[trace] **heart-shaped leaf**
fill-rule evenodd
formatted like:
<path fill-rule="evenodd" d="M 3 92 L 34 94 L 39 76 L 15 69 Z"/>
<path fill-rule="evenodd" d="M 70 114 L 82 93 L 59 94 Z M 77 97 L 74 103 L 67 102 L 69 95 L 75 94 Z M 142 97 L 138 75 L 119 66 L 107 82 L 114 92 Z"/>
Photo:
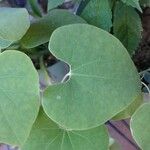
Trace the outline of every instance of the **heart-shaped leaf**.
<path fill-rule="evenodd" d="M 6 51 L 0 54 L 0 143 L 4 143 L 21 146 L 24 143 L 28 136 L 31 128 L 35 120 L 38 113 L 39 105 L 39 86 L 38 75 L 30 59 L 24 54 L 20 52 L 11 50 L 12 51 Z"/>
<path fill-rule="evenodd" d="M 0 39 L 6 40 L 12 42 L 14 42 L 20 40 L 24 34 L 25 34 L 28 29 L 30 25 L 29 16 L 27 10 L 23 8 L 0 8 Z"/>
<path fill-rule="evenodd" d="M 149 150 L 150 148 L 150 103 L 146 103 L 142 105 L 135 113 L 132 117 L 131 120 L 131 126 L 132 134 L 134 138 L 139 145 L 142 149 L 143 150 Z"/>
<path fill-rule="evenodd" d="M 43 150 L 41 149 L 50 150 L 107 150 L 108 148 L 108 135 L 105 127 L 103 126 L 98 127 L 93 129 L 82 131 L 76 131 L 72 130 L 68 131 L 60 127 L 48 118 L 43 112 L 44 111 L 40 111 L 39 115 L 33 127 L 29 137 L 27 141 L 23 147 L 22 150 Z"/>
<path fill-rule="evenodd" d="M 22 39 L 21 42 L 22 46 L 26 48 L 32 48 L 40 45 L 49 41 L 51 35 L 54 30 L 59 27 L 64 25 L 78 23 L 86 23 L 83 19 L 78 16 L 75 15 L 66 10 L 56 10 L 58 9 L 50 11 L 46 16 L 45 16 L 37 21 L 31 24 L 31 25 L 28 31 Z"/>
<path fill-rule="evenodd" d="M 71 78 L 67 82 L 62 84 L 51 86 L 44 92 L 43 102 L 43 106 L 45 111 L 50 118 L 55 121 L 60 125 L 70 129 L 87 129 L 98 126 L 104 123 L 119 112 L 132 103 L 139 94 L 140 90 L 140 82 L 138 74 L 135 67 L 126 50 L 120 42 L 120 41 L 107 32 L 96 27 L 90 25 L 82 24 L 78 24 L 74 25 L 70 25 L 61 27 L 54 31 L 51 37 L 50 42 L 49 49 L 56 57 L 61 59 L 67 62 L 70 66 L 70 71 L 68 75 Z"/>

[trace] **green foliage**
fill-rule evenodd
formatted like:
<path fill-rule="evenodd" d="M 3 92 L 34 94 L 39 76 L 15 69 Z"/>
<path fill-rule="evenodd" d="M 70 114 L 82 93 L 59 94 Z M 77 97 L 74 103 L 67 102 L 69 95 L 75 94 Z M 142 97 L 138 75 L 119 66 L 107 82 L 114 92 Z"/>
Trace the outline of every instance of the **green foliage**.
<path fill-rule="evenodd" d="M 25 141 L 29 135 L 30 131 L 31 128 L 37 116 L 39 107 L 39 93 L 38 76 L 36 71 L 30 59 L 24 54 L 23 53 L 11 50 L 12 51 L 7 51 L 0 54 L 0 109 L 0 142 L 3 143 L 7 143 L 9 144 L 21 146 Z"/>
<path fill-rule="evenodd" d="M 9 47 L 12 43 L 12 42 L 4 39 L 0 39 L 0 49 L 3 49 Z"/>
<path fill-rule="evenodd" d="M 30 24 L 29 20 L 29 16 L 26 10 L 22 8 L 0 8 L 0 48 L 4 48 L 8 46 L 13 42 L 20 40 L 24 34 L 25 34 L 28 29 Z"/>
<path fill-rule="evenodd" d="M 149 150 L 149 114 L 149 104 L 144 104 L 137 110 L 142 103 L 141 88 L 141 82 L 137 71 L 128 53 L 133 54 L 139 43 L 141 38 L 142 24 L 137 10 L 141 11 L 140 5 L 138 0 L 122 0 L 122 3 L 115 0 L 107 0 L 103 1 L 93 0 L 87 0 L 80 2 L 80 0 L 73 0 L 72 2 L 78 2 L 80 11 L 76 14 L 65 10 L 58 9 L 58 6 L 62 4 L 65 0 L 48 0 L 48 13 L 44 14 L 35 0 L 29 1 L 33 13 L 28 13 L 26 9 L 20 8 L 0 8 L 0 110 L 0 143 L 6 143 L 12 145 L 18 146 L 24 150 L 40 150 L 44 149 L 61 150 L 107 150 L 109 145 L 107 131 L 104 124 L 110 119 L 122 119 L 132 116 L 131 125 L 132 135 L 143 150 Z M 68 65 L 70 70 L 64 77 L 61 83 L 57 84 L 52 84 L 46 67 L 54 63 L 52 59 L 63 60 Z M 141 0 L 140 3 L 144 7 L 149 5 L 147 0 Z M 39 80 L 41 84 L 48 87 L 40 89 Z M 36 68 L 35 70 L 32 61 L 33 61 Z M 49 43 L 49 52 L 48 49 L 48 41 Z M 38 75 L 36 70 L 38 70 L 39 76 Z"/>
<path fill-rule="evenodd" d="M 55 10 L 50 11 L 47 15 L 36 21 L 32 23 L 29 29 L 25 35 L 21 40 L 21 45 L 26 48 L 33 48 L 49 41 L 51 35 L 54 30 L 59 27 L 64 25 L 78 23 L 86 23 L 83 19 L 78 16 L 75 15 L 66 10 L 55 9 Z"/>
<path fill-rule="evenodd" d="M 143 100 L 141 93 L 140 95 L 138 95 L 132 103 L 128 106 L 127 107 L 126 109 L 122 111 L 112 118 L 114 120 L 119 120 L 123 119 L 130 118 L 139 106 L 142 104 Z"/>
<path fill-rule="evenodd" d="M 141 39 L 142 26 L 140 18 L 136 11 L 131 7 L 127 6 L 122 3 L 117 3 L 114 14 L 114 20 L 113 24 L 114 28 L 114 34 L 123 44 L 128 50 L 131 55 L 134 51 L 135 51 L 138 46 Z"/>
<path fill-rule="evenodd" d="M 138 9 L 140 11 L 142 11 L 139 3 L 139 0 L 123 0 L 121 1 L 128 5 Z"/>
<path fill-rule="evenodd" d="M 64 1 L 65 0 L 48 0 L 48 10 L 50 10 L 57 7 L 57 6 L 61 5 Z"/>
<path fill-rule="evenodd" d="M 99 149 L 103 150 L 107 150 L 108 146 L 108 135 L 106 130 L 104 126 L 101 126 L 93 129 L 81 131 L 67 130 L 66 130 L 59 126 L 47 117 L 43 111 L 41 110 L 37 119 L 32 129 L 29 137 L 27 141 L 22 150 L 39 150 L 43 149 L 62 150 L 99 150 Z"/>
<path fill-rule="evenodd" d="M 150 120 L 150 103 L 146 103 L 142 105 L 135 113 L 132 117 L 131 120 L 131 124 L 132 134 L 134 138 L 139 145 L 143 150 L 149 150 L 150 146 L 150 140 L 149 142 L 150 136 L 150 124 L 149 126 Z"/>
<path fill-rule="evenodd" d="M 70 66 L 70 78 L 68 82 L 59 85 L 51 86 L 47 89 L 44 94 L 43 103 L 44 109 L 50 118 L 66 128 L 73 129 L 86 129 L 94 127 L 104 123 L 109 119 L 119 112 L 134 100 L 137 96 L 140 90 L 140 83 L 138 75 L 136 70 L 126 50 L 118 40 L 106 32 L 100 29 L 93 26 L 81 24 L 75 25 L 69 25 L 55 30 L 51 37 L 50 42 L 49 48 L 52 53 L 57 57 L 62 60 L 67 62 Z M 96 40 L 91 40 L 94 38 Z M 127 85 L 130 84 L 130 87 Z"/>
<path fill-rule="evenodd" d="M 111 26 L 112 28 L 112 23 L 111 18 L 112 20 L 112 15 L 108 0 L 102 0 L 104 1 L 96 0 L 90 0 L 90 1 L 85 8 L 81 14 L 81 18 L 82 16 L 88 23 L 96 26 L 99 27 L 108 31 L 110 31 Z"/>

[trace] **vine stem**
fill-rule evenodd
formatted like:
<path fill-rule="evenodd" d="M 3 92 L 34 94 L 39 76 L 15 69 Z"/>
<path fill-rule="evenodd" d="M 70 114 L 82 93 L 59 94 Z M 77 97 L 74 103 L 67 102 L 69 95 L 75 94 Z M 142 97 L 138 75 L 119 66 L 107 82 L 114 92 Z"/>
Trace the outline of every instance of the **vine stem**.
<path fill-rule="evenodd" d="M 66 79 L 67 77 L 71 76 L 71 71 L 67 73 L 63 78 L 61 82 L 62 84 Z"/>
<path fill-rule="evenodd" d="M 143 82 L 141 82 L 143 86 L 144 85 L 145 86 L 150 96 L 150 90 L 148 86 Z"/>

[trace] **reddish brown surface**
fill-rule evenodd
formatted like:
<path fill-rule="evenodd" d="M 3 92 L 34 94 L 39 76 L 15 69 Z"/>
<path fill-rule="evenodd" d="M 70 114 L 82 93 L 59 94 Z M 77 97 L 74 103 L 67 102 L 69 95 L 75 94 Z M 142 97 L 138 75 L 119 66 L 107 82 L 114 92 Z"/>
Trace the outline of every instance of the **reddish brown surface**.
<path fill-rule="evenodd" d="M 112 124 L 107 124 L 108 130 L 110 134 L 110 136 L 116 140 L 116 142 L 120 144 L 121 150 L 140 150 L 140 149 L 135 142 L 132 137 L 130 130 L 129 124 L 129 120 L 123 120 L 121 121 L 113 121 L 109 122 Z"/>
<path fill-rule="evenodd" d="M 142 39 L 140 45 L 138 49 L 133 57 L 133 60 L 139 71 L 144 70 L 148 68 L 150 68 L 150 8 L 145 8 L 145 9 L 142 16 L 143 31 L 142 35 Z"/>

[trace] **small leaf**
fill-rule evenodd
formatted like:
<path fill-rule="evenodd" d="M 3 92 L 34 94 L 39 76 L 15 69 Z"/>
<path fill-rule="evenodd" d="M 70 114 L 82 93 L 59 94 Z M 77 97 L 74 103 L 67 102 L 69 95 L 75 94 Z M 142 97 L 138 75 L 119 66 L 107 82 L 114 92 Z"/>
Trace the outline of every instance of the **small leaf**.
<path fill-rule="evenodd" d="M 111 18 L 112 20 L 112 15 L 111 8 L 110 8 L 108 0 L 90 0 L 90 1 L 86 6 L 82 13 L 81 12 L 81 17 L 85 19 L 88 23 L 96 26 L 106 30 L 109 31 L 110 31 L 111 26 L 112 28 L 112 23 Z"/>
<path fill-rule="evenodd" d="M 135 67 L 126 50 L 120 42 L 120 41 L 113 37 L 112 35 L 105 31 L 93 26 L 85 24 L 77 24 L 75 25 L 70 25 L 58 28 L 53 33 L 50 39 L 49 49 L 56 57 L 61 59 L 69 64 L 71 69 L 69 74 L 70 78 L 66 83 L 50 86 L 44 93 L 43 102 L 43 106 L 45 111 L 51 119 L 55 121 L 60 125 L 70 129 L 87 129 L 98 126 L 104 123 L 118 113 L 123 110 L 127 106 L 139 95 L 140 91 L 140 80 L 137 72 Z"/>
<path fill-rule="evenodd" d="M 20 40 L 24 34 L 25 34 L 28 29 L 30 25 L 29 16 L 27 11 L 25 10 L 27 9 L 21 8 L 0 8 L 0 39 L 6 40 L 12 42 L 14 42 Z"/>
<path fill-rule="evenodd" d="M 13 145 L 21 146 L 25 141 L 29 135 L 32 126 L 35 120 L 38 113 L 39 105 L 39 86 L 38 75 L 31 61 L 26 55 L 22 53 L 17 51 L 10 50 L 4 52 L 0 54 L 0 143 L 5 143 Z"/>
<path fill-rule="evenodd" d="M 113 23 L 114 29 L 114 34 L 123 44 L 127 49 L 131 55 L 134 52 L 138 46 L 141 39 L 142 26 L 140 17 L 139 16 L 135 10 L 131 7 L 129 7 L 125 5 L 122 3 L 117 3 L 116 6 L 114 16 L 114 25 Z"/>
<path fill-rule="evenodd" d="M 121 1 L 128 5 L 138 9 L 141 13 L 142 11 L 142 10 L 139 3 L 139 0 L 123 0 Z"/>
<path fill-rule="evenodd" d="M 22 150 L 44 150 L 42 149 L 49 150 L 107 150 L 108 148 L 108 135 L 105 127 L 103 126 L 98 127 L 90 130 L 78 131 L 70 130 L 66 130 L 60 127 L 52 121 L 44 114 L 42 110 L 41 110 L 37 119 L 33 127 L 29 137 Z"/>
<path fill-rule="evenodd" d="M 22 38 L 21 43 L 23 47 L 28 48 L 33 48 L 49 41 L 51 35 L 54 30 L 59 27 L 64 25 L 78 23 L 86 23 L 83 19 L 78 16 L 75 15 L 66 10 L 59 10 L 55 9 L 55 10 L 50 11 L 47 15 L 40 19 L 36 22 L 32 23 L 28 31 L 24 37 Z"/>
<path fill-rule="evenodd" d="M 60 5 L 65 1 L 63 0 L 48 0 L 48 11 L 54 8 L 55 8 Z"/>
<path fill-rule="evenodd" d="M 143 150 L 149 150 L 150 146 L 150 140 L 149 142 L 150 138 L 150 103 L 146 103 L 142 105 L 135 113 L 132 117 L 131 120 L 131 126 L 132 134 L 134 138 L 139 145 L 142 149 Z"/>

